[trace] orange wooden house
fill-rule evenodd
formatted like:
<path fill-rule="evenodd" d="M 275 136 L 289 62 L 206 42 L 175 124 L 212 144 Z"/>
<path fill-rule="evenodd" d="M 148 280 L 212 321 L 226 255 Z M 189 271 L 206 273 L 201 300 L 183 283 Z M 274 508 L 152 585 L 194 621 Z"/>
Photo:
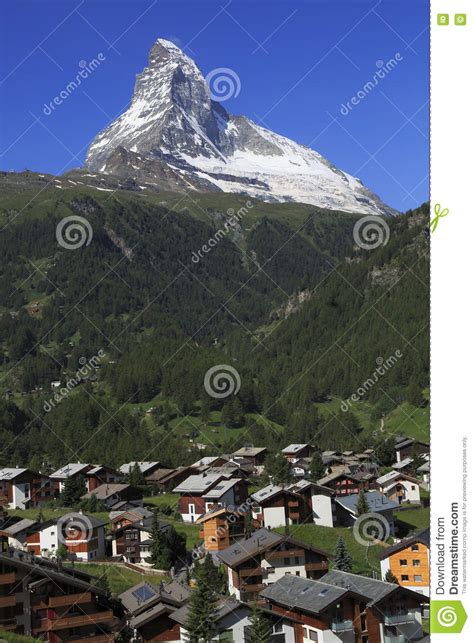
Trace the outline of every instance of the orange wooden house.
<path fill-rule="evenodd" d="M 380 557 L 382 578 L 384 579 L 387 572 L 389 571 L 397 578 L 399 585 L 429 596 L 430 578 L 430 529 L 425 530 L 413 536 L 406 538 L 399 542 L 384 550 Z"/>
<path fill-rule="evenodd" d="M 218 508 L 205 514 L 196 520 L 196 523 L 201 525 L 200 536 L 204 542 L 204 547 L 207 552 L 212 552 L 224 550 L 234 542 L 245 537 L 245 514 L 230 506 Z"/>

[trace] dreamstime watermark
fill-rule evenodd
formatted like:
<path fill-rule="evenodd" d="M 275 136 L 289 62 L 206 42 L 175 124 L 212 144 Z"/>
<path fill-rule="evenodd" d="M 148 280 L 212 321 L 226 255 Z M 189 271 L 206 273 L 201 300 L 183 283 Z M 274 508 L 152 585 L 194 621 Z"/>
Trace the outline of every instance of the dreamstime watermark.
<path fill-rule="evenodd" d="M 85 245 L 87 246 L 91 243 L 93 236 L 93 232 L 91 224 L 83 217 L 76 215 L 72 215 L 62 219 L 58 224 L 56 228 L 56 239 L 59 245 L 64 248 L 70 250 L 75 250 Z"/>
<path fill-rule="evenodd" d="M 92 537 L 93 531 L 93 526 L 89 517 L 79 512 L 71 512 L 60 517 L 57 523 L 58 542 L 62 545 L 66 545 L 88 540 Z"/>
<path fill-rule="evenodd" d="M 210 397 L 221 399 L 229 397 L 231 395 L 237 395 L 241 386 L 241 379 L 237 370 L 232 366 L 224 364 L 219 364 L 207 370 L 204 379 L 204 386 L 205 390 Z"/>
<path fill-rule="evenodd" d="M 101 51 L 97 56 L 97 57 L 88 62 L 84 60 L 79 61 L 79 70 L 74 79 L 69 82 L 48 104 L 44 103 L 43 112 L 46 116 L 50 116 L 56 108 L 62 104 L 71 94 L 79 88 L 83 81 L 87 79 L 106 59 L 106 57 Z"/>
<path fill-rule="evenodd" d="M 258 506 L 258 503 L 249 497 L 245 502 L 236 507 L 232 506 L 228 507 L 230 515 L 229 516 L 226 525 L 220 525 L 212 536 L 208 536 L 200 546 L 193 548 L 192 557 L 194 560 L 202 558 L 207 552 L 211 546 L 215 546 L 216 543 L 214 539 L 218 539 L 227 535 L 230 526 L 236 523 L 240 519 L 250 516 L 253 508 Z"/>
<path fill-rule="evenodd" d="M 221 67 L 210 71 L 207 75 L 205 79 L 208 85 L 211 99 L 217 102 L 223 102 L 231 98 L 235 98 L 240 94 L 241 86 L 241 82 L 237 73 L 233 69 Z"/>
<path fill-rule="evenodd" d="M 390 238 L 390 229 L 386 221 L 381 216 L 369 215 L 358 220 L 355 224 L 353 230 L 353 237 L 354 241 L 359 248 L 366 250 L 372 250 L 382 245 L 386 246 Z"/>
<path fill-rule="evenodd" d="M 341 402 L 340 410 L 344 412 L 349 411 L 353 403 L 360 401 L 377 383 L 398 361 L 399 359 L 403 357 L 403 353 L 398 348 L 394 354 L 385 359 L 380 356 L 376 358 L 377 367 L 369 378 L 348 398 Z"/>
<path fill-rule="evenodd" d="M 193 263 L 197 264 L 207 254 L 233 229 L 234 229 L 241 220 L 253 207 L 252 201 L 247 201 L 245 205 L 240 208 L 236 212 L 233 208 L 228 209 L 226 213 L 228 217 L 225 222 L 223 227 L 218 229 L 214 235 L 208 239 L 207 243 L 203 244 L 197 252 L 193 251 L 191 259 Z"/>
<path fill-rule="evenodd" d="M 53 397 L 43 403 L 43 409 L 46 413 L 50 412 L 53 408 L 67 397 L 71 391 L 77 387 L 87 376 L 96 370 L 99 366 L 103 357 L 105 357 L 105 353 L 102 348 L 96 354 L 88 360 L 84 357 L 80 357 L 79 360 L 80 367 L 76 372 L 74 376 L 68 379 L 65 385 L 57 389 Z"/>
<path fill-rule="evenodd" d="M 403 56 L 398 52 L 386 63 L 382 60 L 378 60 L 376 63 L 377 70 L 372 77 L 372 79 L 366 82 L 361 89 L 358 90 L 355 95 L 352 96 L 350 100 L 345 103 L 341 103 L 340 115 L 347 116 L 351 110 L 367 97 L 379 83 L 383 79 L 403 60 Z"/>
<path fill-rule="evenodd" d="M 377 544 L 381 541 L 386 542 L 390 536 L 391 530 L 390 525 L 388 521 L 382 514 L 369 512 L 361 515 L 356 520 L 353 526 L 353 534 L 356 541 L 363 546 L 372 546 Z"/>

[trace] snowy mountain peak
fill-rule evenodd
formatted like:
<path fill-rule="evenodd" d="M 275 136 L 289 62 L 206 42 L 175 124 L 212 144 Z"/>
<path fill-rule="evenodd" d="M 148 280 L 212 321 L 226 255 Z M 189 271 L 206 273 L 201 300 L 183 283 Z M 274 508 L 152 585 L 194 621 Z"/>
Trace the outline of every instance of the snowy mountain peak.
<path fill-rule="evenodd" d="M 296 201 L 313 204 L 323 208 L 366 214 L 394 214 L 393 210 L 384 204 L 357 179 L 340 170 L 315 151 L 258 125 L 246 117 L 230 115 L 220 103 L 213 101 L 205 78 L 193 60 L 171 41 L 158 39 L 150 50 L 148 65 L 137 77 L 130 107 L 98 135 L 89 148 L 86 165 L 91 170 L 154 183 L 161 189 L 238 192 L 269 201 Z"/>

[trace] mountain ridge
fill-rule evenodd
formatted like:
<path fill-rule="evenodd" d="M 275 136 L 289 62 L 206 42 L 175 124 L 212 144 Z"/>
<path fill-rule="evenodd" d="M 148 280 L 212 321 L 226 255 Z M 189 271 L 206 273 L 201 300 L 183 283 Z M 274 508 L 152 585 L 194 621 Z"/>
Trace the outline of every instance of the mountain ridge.
<path fill-rule="evenodd" d="M 171 42 L 159 38 L 151 49 L 148 66 L 137 76 L 131 104 L 127 110 L 97 135 L 87 152 L 86 167 L 91 171 L 151 182 L 164 189 L 183 191 L 219 191 L 244 194 L 268 201 L 305 203 L 328 209 L 368 215 L 393 215 L 397 212 L 385 204 L 356 178 L 341 170 L 314 150 L 258 125 L 247 117 L 231 115 L 215 97 L 195 62 Z"/>

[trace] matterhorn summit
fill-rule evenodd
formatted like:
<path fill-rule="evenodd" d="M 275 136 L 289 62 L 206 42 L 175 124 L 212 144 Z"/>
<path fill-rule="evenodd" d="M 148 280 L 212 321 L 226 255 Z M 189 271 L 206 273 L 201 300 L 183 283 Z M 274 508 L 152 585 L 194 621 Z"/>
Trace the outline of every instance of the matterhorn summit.
<path fill-rule="evenodd" d="M 230 115 L 219 101 L 218 87 L 214 96 L 196 63 L 172 42 L 160 38 L 151 49 L 148 66 L 137 76 L 132 100 L 128 109 L 95 138 L 88 151 L 86 165 L 91 170 L 154 185 L 160 189 L 178 191 L 220 191 L 237 193 L 275 202 L 293 201 L 311 204 L 324 208 L 363 214 L 395 214 L 393 210 L 386 205 L 357 179 L 339 169 L 315 151 L 258 125 L 246 117 Z M 217 84 L 225 82 L 225 69 L 214 77 Z M 230 69 L 228 83 L 239 79 Z"/>

